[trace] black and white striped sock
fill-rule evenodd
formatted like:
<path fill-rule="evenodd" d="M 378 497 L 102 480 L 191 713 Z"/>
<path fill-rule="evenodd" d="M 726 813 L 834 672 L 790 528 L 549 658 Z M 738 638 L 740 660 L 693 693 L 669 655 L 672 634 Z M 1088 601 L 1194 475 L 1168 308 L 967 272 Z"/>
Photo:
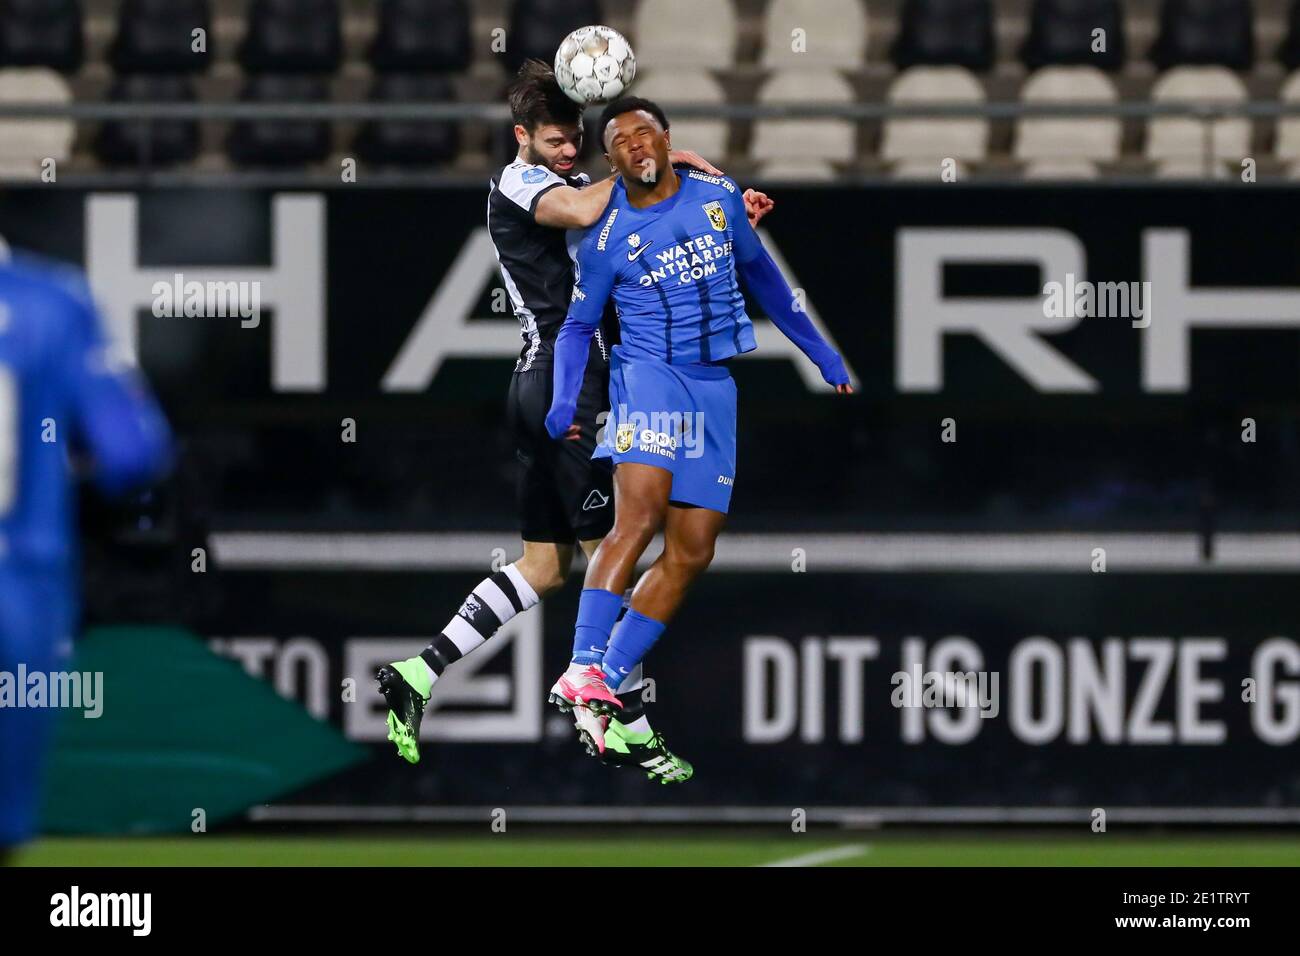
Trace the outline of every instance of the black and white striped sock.
<path fill-rule="evenodd" d="M 639 663 L 617 688 L 616 695 L 624 706 L 617 717 L 622 723 L 630 725 L 642 718 L 645 710 L 642 694 L 644 684 L 642 664 Z M 633 729 L 641 730 L 639 725 Z"/>
<path fill-rule="evenodd" d="M 428 647 L 420 655 L 430 671 L 431 681 L 436 681 L 448 666 L 480 646 L 515 615 L 536 605 L 540 599 L 517 568 L 511 564 L 480 582 L 466 598 L 457 613 Z"/>

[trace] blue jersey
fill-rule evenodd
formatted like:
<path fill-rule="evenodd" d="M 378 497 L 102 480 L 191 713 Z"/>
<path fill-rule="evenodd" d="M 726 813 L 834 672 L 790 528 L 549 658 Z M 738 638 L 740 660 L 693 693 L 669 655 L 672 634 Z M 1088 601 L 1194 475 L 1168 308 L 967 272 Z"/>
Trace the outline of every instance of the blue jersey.
<path fill-rule="evenodd" d="M 737 260 L 746 261 L 762 251 L 761 244 L 749 224 L 741 192 L 731 179 L 692 170 L 676 171 L 681 187 L 669 198 L 644 209 L 631 207 L 623 181 L 616 183 L 602 219 L 585 233 L 577 249 L 575 285 L 567 320 L 579 326 L 598 327 L 604 302 L 612 294 L 620 322 L 623 354 L 631 358 L 653 357 L 671 364 L 715 363 L 757 347 L 737 277 Z"/>
<path fill-rule="evenodd" d="M 165 420 L 140 378 L 113 361 L 88 291 L 79 274 L 68 268 L 24 258 L 0 262 L 0 568 L 58 572 L 69 566 L 77 551 L 71 464 L 73 453 L 89 455 L 93 478 L 106 492 L 118 492 L 155 477 L 168 462 L 170 438 Z"/>
<path fill-rule="evenodd" d="M 737 279 L 741 278 L 772 322 L 814 362 L 829 385 L 848 386 L 849 378 L 841 356 L 823 338 L 807 316 L 801 298 L 790 287 L 750 225 L 742 196 L 733 180 L 690 170 L 677 173 L 680 188 L 671 197 L 642 210 L 631 207 L 622 181 L 617 182 L 601 220 L 580 239 L 575 260 L 575 283 L 568 315 L 556 339 L 552 405 L 546 417 L 546 432 L 557 439 L 571 427 L 587 359 L 588 347 L 607 299 L 612 295 L 620 323 L 622 343 L 613 354 L 631 362 L 654 361 L 677 367 L 688 377 L 710 376 L 722 361 L 756 348 L 754 335 Z"/>

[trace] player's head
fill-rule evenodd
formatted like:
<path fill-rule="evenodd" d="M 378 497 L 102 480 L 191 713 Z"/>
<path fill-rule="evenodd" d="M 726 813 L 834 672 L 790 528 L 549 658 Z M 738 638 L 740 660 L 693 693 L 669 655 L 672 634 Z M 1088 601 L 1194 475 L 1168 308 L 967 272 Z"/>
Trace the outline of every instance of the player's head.
<path fill-rule="evenodd" d="M 540 60 L 530 59 L 523 64 L 508 91 L 508 100 L 513 116 L 515 137 L 525 160 L 533 164 L 542 165 L 563 176 L 571 173 L 582 146 L 582 108 L 561 91 L 551 68 Z"/>
<path fill-rule="evenodd" d="M 605 154 L 612 166 L 625 180 L 651 184 L 655 183 L 663 172 L 670 169 L 668 155 L 671 148 L 668 119 L 661 107 L 646 98 L 628 96 L 613 100 L 603 111 L 599 125 L 599 129 Z"/>

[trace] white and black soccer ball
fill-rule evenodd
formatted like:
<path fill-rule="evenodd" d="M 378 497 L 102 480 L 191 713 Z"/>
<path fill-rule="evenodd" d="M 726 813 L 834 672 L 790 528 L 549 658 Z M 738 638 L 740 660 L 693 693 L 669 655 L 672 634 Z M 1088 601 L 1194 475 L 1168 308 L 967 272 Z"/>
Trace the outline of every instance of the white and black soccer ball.
<path fill-rule="evenodd" d="M 636 68 L 635 56 L 628 41 L 616 31 L 604 25 L 589 25 L 574 31 L 565 38 L 557 51 L 554 63 L 554 72 L 561 89 L 572 99 L 581 104 L 604 102 L 617 98 L 628 88 L 635 76 Z"/>

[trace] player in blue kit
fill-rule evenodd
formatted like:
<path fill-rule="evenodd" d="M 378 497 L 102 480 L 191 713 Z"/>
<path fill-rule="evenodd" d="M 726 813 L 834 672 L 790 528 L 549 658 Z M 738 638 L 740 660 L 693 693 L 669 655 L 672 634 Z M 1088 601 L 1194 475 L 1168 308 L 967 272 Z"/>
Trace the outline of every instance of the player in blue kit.
<path fill-rule="evenodd" d="M 516 499 L 524 556 L 479 582 L 441 632 L 418 656 L 386 664 L 376 674 L 388 707 L 389 738 L 412 765 L 420 760 L 420 728 L 435 685 L 447 671 L 490 641 L 503 625 L 563 589 L 576 552 L 592 555 L 613 523 L 613 481 L 609 461 L 593 459 L 601 415 L 608 397 L 608 338 L 599 330 L 592 337 L 584 383 L 578 393 L 575 420 L 580 424 L 580 439 L 557 444 L 545 432 L 544 421 L 552 399 L 552 348 L 571 302 L 576 245 L 588 227 L 599 221 L 618 176 L 595 183 L 575 171 L 584 140 L 583 109 L 564 93 L 549 65 L 531 59 L 522 66 L 508 94 L 518 153 L 491 178 L 487 206 L 488 231 L 523 339 L 507 399 L 507 418 L 518 462 Z M 642 766 L 651 756 L 661 758 L 648 777 L 680 784 L 690 779 L 690 764 L 669 751 L 661 735 L 653 733 L 644 710 L 641 675 L 636 671 L 617 689 L 626 705 L 618 720 L 604 724 L 585 707 L 572 711 L 581 739 L 609 765 Z M 748 213 L 755 223 L 774 207 L 766 195 L 749 189 L 743 196 Z M 678 149 L 669 160 L 720 173 L 698 155 Z"/>
<path fill-rule="evenodd" d="M 616 304 L 622 340 L 610 357 L 610 413 L 596 457 L 610 457 L 615 465 L 615 522 L 589 563 L 579 606 L 571 665 L 552 688 L 550 700 L 562 708 L 586 706 L 595 714 L 613 714 L 621 704 L 612 691 L 654 645 L 694 579 L 708 567 L 729 506 L 736 470 L 736 390 L 727 362 L 757 347 L 738 282 L 741 278 L 774 323 L 817 365 L 824 379 L 841 394 L 853 391 L 842 359 L 818 333 L 747 220 L 740 191 L 731 179 L 670 166 L 668 120 L 656 103 L 629 96 L 612 102 L 598 124 L 607 156 L 620 176 L 602 218 L 582 238 L 575 260 L 576 280 L 567 317 L 555 343 L 553 400 L 545 424 L 552 438 L 575 438 L 575 410 L 591 340 L 609 296 Z M 662 528 L 665 549 L 636 585 L 628 611 L 610 638 L 638 558 Z"/>
<path fill-rule="evenodd" d="M 72 453 L 88 452 L 93 477 L 102 491 L 115 495 L 159 477 L 169 460 L 170 434 L 164 418 L 139 377 L 119 367 L 110 354 L 86 286 L 71 269 L 5 255 L 0 262 L 0 675 L 7 675 L 10 692 L 20 695 L 26 689 L 13 684 L 20 664 L 29 675 L 64 670 L 78 616 L 77 531 L 71 466 Z M 21 707 L 0 693 L 0 864 L 9 850 L 31 838 L 37 823 L 39 779 L 56 712 L 46 707 Z"/>

